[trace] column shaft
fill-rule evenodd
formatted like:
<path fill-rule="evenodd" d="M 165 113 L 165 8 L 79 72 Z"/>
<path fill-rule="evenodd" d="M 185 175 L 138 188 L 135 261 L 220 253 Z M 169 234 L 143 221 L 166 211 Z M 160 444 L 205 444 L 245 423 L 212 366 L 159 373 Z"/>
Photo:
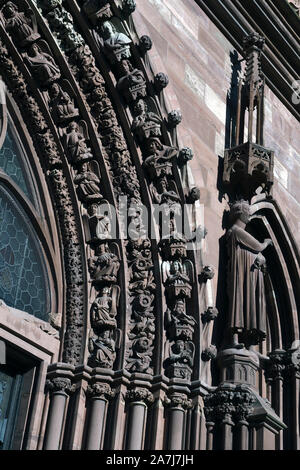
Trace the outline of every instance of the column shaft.
<path fill-rule="evenodd" d="M 101 398 L 96 397 L 91 399 L 90 404 L 90 410 L 88 428 L 87 432 L 86 449 L 89 450 L 101 450 L 103 445 L 103 431 L 105 428 L 106 416 L 107 400 Z"/>
<path fill-rule="evenodd" d="M 142 450 L 143 446 L 144 434 L 145 420 L 147 409 L 146 405 L 141 402 L 134 402 L 129 405 L 128 416 L 127 434 L 126 447 L 127 450 Z"/>
<path fill-rule="evenodd" d="M 50 399 L 49 411 L 48 415 L 46 431 L 44 443 L 44 450 L 57 450 L 59 449 L 61 437 L 66 405 L 67 398 L 67 394 L 62 391 L 53 393 Z"/>

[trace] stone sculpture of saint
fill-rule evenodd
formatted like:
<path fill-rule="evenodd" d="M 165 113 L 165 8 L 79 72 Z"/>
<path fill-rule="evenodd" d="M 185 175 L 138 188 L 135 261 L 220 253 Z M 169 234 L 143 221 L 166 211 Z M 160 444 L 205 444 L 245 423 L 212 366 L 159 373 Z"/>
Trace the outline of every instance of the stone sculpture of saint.
<path fill-rule="evenodd" d="M 179 325 L 184 326 L 184 325 L 195 326 L 196 322 L 192 316 L 186 314 L 186 308 L 185 303 L 182 299 L 178 299 L 180 300 L 177 300 L 175 305 L 173 309 L 172 310 L 168 309 L 166 313 L 166 325 L 173 324 L 177 326 Z"/>
<path fill-rule="evenodd" d="M 75 118 L 80 114 L 77 108 L 75 108 L 74 104 L 68 93 L 61 88 L 57 83 L 54 83 L 49 91 L 51 100 L 51 107 L 54 113 L 57 123 L 63 123 Z"/>
<path fill-rule="evenodd" d="M 30 9 L 25 13 L 19 11 L 17 7 L 14 3 L 10 1 L 3 7 L 2 11 L 6 20 L 5 26 L 7 31 L 11 34 L 12 38 L 22 47 L 24 47 L 40 38 L 40 36 L 37 32 L 35 25 L 33 25 L 32 18 L 29 16 L 33 16 L 32 12 Z"/>
<path fill-rule="evenodd" d="M 104 281 L 115 282 L 117 281 L 117 277 L 120 266 L 120 261 L 117 255 L 111 252 L 108 247 L 107 243 L 102 243 L 96 250 L 96 256 L 89 259 L 89 268 L 94 281 L 95 282 L 100 282 Z"/>
<path fill-rule="evenodd" d="M 116 316 L 117 314 L 117 306 L 119 294 L 118 286 L 109 287 L 107 286 L 102 289 L 98 296 L 93 303 L 91 309 L 91 325 L 95 331 L 100 331 L 106 329 L 115 329 L 117 326 Z"/>
<path fill-rule="evenodd" d="M 145 160 L 144 164 L 148 171 L 150 175 L 153 179 L 162 178 L 168 175 L 172 175 L 172 159 L 176 156 L 178 152 L 176 148 L 170 147 L 162 144 L 158 137 L 153 137 L 148 140 L 147 144 L 147 148 L 148 156 Z"/>
<path fill-rule="evenodd" d="M 131 39 L 127 37 L 124 33 L 118 33 L 113 23 L 109 21 L 105 21 L 101 27 L 101 32 L 104 39 L 104 49 L 109 59 L 113 62 L 119 62 L 123 59 L 129 58 L 131 55 L 130 49 Z"/>
<path fill-rule="evenodd" d="M 82 200 L 89 201 L 101 200 L 103 197 L 100 191 L 100 179 L 90 168 L 88 162 L 84 162 L 81 167 L 81 171 L 78 173 L 74 179 L 74 184 L 78 186 L 78 192 L 79 196 Z"/>
<path fill-rule="evenodd" d="M 89 363 L 93 366 L 108 368 L 112 367 L 116 358 L 115 346 L 115 342 L 111 335 L 112 335 L 110 330 L 105 330 L 97 337 L 91 337 L 89 340 L 89 351 L 91 355 L 89 359 Z"/>
<path fill-rule="evenodd" d="M 136 115 L 132 123 L 132 131 L 142 140 L 147 139 L 150 137 L 161 136 L 161 129 L 162 119 L 156 114 L 150 111 L 148 111 L 148 107 L 146 103 L 143 99 L 139 99 L 134 108 L 134 111 Z"/>
<path fill-rule="evenodd" d="M 70 156 L 71 163 L 78 163 L 89 160 L 93 158 L 91 151 L 87 146 L 84 137 L 80 128 L 78 124 L 75 121 L 70 123 L 67 129 L 67 133 L 65 137 L 65 146 Z"/>
<path fill-rule="evenodd" d="M 119 91 L 124 94 L 125 98 L 133 101 L 140 97 L 145 97 L 147 94 L 145 77 L 142 71 L 138 69 L 133 68 L 133 67 L 129 60 L 122 60 L 122 67 L 124 74 L 119 80 L 117 86 Z"/>
<path fill-rule="evenodd" d="M 193 366 L 194 360 L 195 348 L 194 344 L 190 341 L 186 342 L 182 340 L 178 340 L 171 346 L 171 353 L 169 358 L 165 361 L 165 365 L 168 366 L 172 364 L 179 366 L 180 365 L 186 365 L 192 368 Z"/>
<path fill-rule="evenodd" d="M 60 71 L 53 58 L 50 54 L 42 51 L 40 47 L 36 44 L 32 44 L 29 50 L 29 55 L 25 59 L 28 64 L 33 71 L 36 76 L 45 87 L 60 78 Z"/>
<path fill-rule="evenodd" d="M 245 201 L 241 200 L 233 204 L 231 208 L 231 213 L 232 225 L 227 234 L 227 243 L 229 259 L 228 274 L 229 313 L 228 322 L 229 330 L 233 336 L 233 345 L 239 346 L 239 337 L 244 341 L 246 345 L 253 345 L 263 341 L 266 336 L 266 304 L 264 280 L 265 265 L 266 261 L 262 253 L 269 245 L 272 245 L 272 241 L 268 238 L 261 243 L 249 233 L 246 231 L 246 227 L 250 220 L 251 210 L 250 205 Z"/>

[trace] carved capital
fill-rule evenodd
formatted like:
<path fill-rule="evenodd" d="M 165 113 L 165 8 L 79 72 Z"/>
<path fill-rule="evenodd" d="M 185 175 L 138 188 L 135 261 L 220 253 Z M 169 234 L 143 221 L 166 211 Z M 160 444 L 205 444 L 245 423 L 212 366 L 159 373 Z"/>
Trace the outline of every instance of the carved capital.
<path fill-rule="evenodd" d="M 163 402 L 164 406 L 165 406 L 171 409 L 174 408 L 178 408 L 183 410 L 187 410 L 192 408 L 193 404 L 191 399 L 187 398 L 188 397 L 184 394 L 175 393 L 175 394 L 170 395 L 169 397 L 165 397 L 164 401 Z"/>
<path fill-rule="evenodd" d="M 95 383 L 93 384 L 88 386 L 87 391 L 87 396 L 90 398 L 97 398 L 105 400 L 109 400 L 113 398 L 115 395 L 115 390 L 112 390 L 110 386 L 108 384 L 100 383 Z"/>
<path fill-rule="evenodd" d="M 267 365 L 266 367 L 265 374 L 266 380 L 270 382 L 274 380 L 283 380 L 286 369 L 287 361 L 287 354 L 285 350 L 281 350 L 277 349 L 279 350 L 272 351 L 269 355 L 270 360 Z"/>
<path fill-rule="evenodd" d="M 204 409 L 207 421 L 215 423 L 218 422 L 225 423 L 233 425 L 236 422 L 245 422 L 248 416 L 251 412 L 253 408 L 254 397 L 249 390 L 246 390 L 238 386 L 234 389 L 228 390 L 221 388 L 204 397 L 205 408 Z"/>
<path fill-rule="evenodd" d="M 142 402 L 149 406 L 154 402 L 154 398 L 152 393 L 148 390 L 144 388 L 134 388 L 136 389 L 128 390 L 125 395 L 125 399 L 128 403 L 141 402 Z"/>
<path fill-rule="evenodd" d="M 72 383 L 70 379 L 63 377 L 56 377 L 58 378 L 48 379 L 46 381 L 45 390 L 49 392 L 51 395 L 55 393 L 59 393 L 70 394 L 74 392 L 75 390 L 75 384 L 72 385 Z"/>

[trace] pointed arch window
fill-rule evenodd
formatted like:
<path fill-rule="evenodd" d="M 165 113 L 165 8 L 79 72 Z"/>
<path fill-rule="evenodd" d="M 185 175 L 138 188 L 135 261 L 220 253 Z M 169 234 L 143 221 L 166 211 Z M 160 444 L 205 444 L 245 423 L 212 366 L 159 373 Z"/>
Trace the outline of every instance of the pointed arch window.
<path fill-rule="evenodd" d="M 50 301 L 51 293 L 46 265 L 46 260 L 43 247 L 35 228 L 35 222 L 43 211 L 38 208 L 37 185 L 25 151 L 12 120 L 9 117 L 6 135 L 0 151 L 0 298 L 9 306 L 26 312 L 46 321 L 51 308 Z"/>

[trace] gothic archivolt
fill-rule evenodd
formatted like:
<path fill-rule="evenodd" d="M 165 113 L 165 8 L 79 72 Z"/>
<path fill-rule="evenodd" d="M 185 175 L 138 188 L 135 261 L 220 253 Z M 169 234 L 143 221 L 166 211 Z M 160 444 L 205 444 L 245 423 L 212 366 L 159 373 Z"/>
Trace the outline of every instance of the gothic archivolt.
<path fill-rule="evenodd" d="M 251 427 L 254 410 L 259 410 L 259 426 L 265 426 L 264 416 L 272 416 L 274 434 L 283 429 L 282 416 L 276 415 L 269 402 L 263 400 L 256 389 L 257 374 L 265 370 L 270 383 L 274 384 L 282 357 L 257 354 L 254 347 L 262 344 L 267 335 L 266 278 L 267 265 L 264 253 L 273 243 L 268 236 L 261 242 L 247 231 L 250 215 L 257 212 L 258 188 L 262 188 L 261 201 L 270 201 L 273 178 L 273 152 L 263 147 L 263 109 L 264 81 L 260 61 L 264 40 L 254 33 L 245 39 L 246 75 L 238 90 L 238 121 L 235 146 L 225 153 L 223 183 L 232 212 L 226 236 L 228 254 L 227 277 L 229 305 L 223 344 L 220 353 L 211 340 L 214 322 L 218 320 L 218 311 L 211 305 L 206 305 L 202 290 L 214 274 L 213 270 L 196 262 L 200 252 L 189 249 L 196 234 L 181 233 L 177 218 L 186 203 L 193 204 L 201 197 L 197 188 L 184 189 L 181 178 L 182 169 L 192 157 L 192 149 L 177 147 L 176 128 L 183 119 L 179 110 L 170 110 L 167 114 L 160 106 L 161 95 L 168 84 L 168 77 L 162 72 L 153 77 L 144 63 L 152 44 L 150 37 L 133 38 L 129 26 L 135 7 L 135 0 L 91 0 L 75 2 L 71 0 L 18 0 L 1 2 L 0 41 L 0 72 L 26 123 L 50 189 L 60 229 L 61 243 L 64 257 L 65 299 L 64 323 L 61 333 L 63 344 L 61 362 L 49 367 L 47 386 L 51 399 L 50 404 L 62 417 L 70 395 L 76 394 L 76 406 L 80 406 L 80 388 L 85 391 L 92 415 L 97 416 L 102 428 L 87 427 L 84 446 L 91 449 L 103 447 L 103 432 L 109 403 L 114 402 L 113 415 L 116 428 L 125 410 L 128 417 L 125 445 L 129 449 L 142 448 L 148 410 L 159 429 L 163 426 L 162 409 L 166 409 L 170 425 L 163 444 L 154 435 L 149 445 L 181 448 L 186 414 L 193 410 L 194 425 L 203 432 L 204 411 L 206 415 L 207 448 L 213 448 L 221 435 L 226 448 L 232 448 L 232 430 L 243 429 L 240 448 L 247 447 L 245 435 Z M 143 216 L 143 206 L 148 209 L 152 222 L 154 206 L 161 208 L 168 220 L 167 231 L 159 221 L 155 228 L 155 238 L 149 236 Z M 217 389 L 202 381 L 202 369 L 217 358 L 223 382 Z M 59 440 L 50 413 L 44 448 L 58 448 Z M 284 357 L 284 370 L 297 374 L 297 367 L 288 367 L 297 360 L 297 343 Z M 124 225 L 124 208 L 127 224 L 136 236 L 125 240 L 119 236 Z M 244 119 L 247 108 L 249 112 L 248 140 L 244 138 Z M 257 110 L 256 141 L 252 142 L 254 110 Z M 111 207 L 116 211 L 115 236 L 111 236 L 113 216 Z M 205 238 L 206 230 L 197 226 L 196 235 Z"/>

